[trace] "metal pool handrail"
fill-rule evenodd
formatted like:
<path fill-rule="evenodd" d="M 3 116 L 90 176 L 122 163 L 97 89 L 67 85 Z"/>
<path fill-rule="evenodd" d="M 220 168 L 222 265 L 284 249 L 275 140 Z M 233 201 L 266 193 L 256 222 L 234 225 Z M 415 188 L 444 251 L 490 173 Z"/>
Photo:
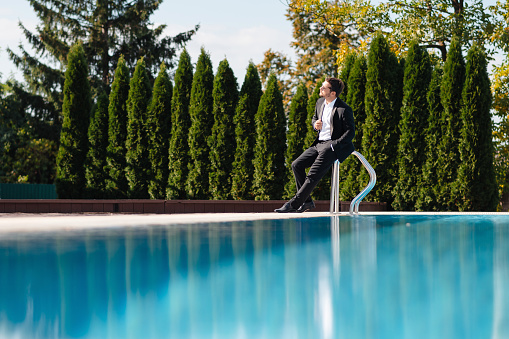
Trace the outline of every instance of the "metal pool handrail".
<path fill-rule="evenodd" d="M 370 180 L 367 186 L 351 201 L 350 206 L 349 212 L 351 215 L 358 212 L 359 207 L 360 203 L 365 196 L 369 193 L 374 186 L 376 182 L 376 173 L 372 167 L 362 154 L 356 151 L 352 152 L 361 162 L 368 172 L 370 176 Z M 339 169 L 340 163 L 337 159 L 333 165 L 332 180 L 331 188 L 330 209 L 330 213 L 340 213 L 339 200 Z"/>

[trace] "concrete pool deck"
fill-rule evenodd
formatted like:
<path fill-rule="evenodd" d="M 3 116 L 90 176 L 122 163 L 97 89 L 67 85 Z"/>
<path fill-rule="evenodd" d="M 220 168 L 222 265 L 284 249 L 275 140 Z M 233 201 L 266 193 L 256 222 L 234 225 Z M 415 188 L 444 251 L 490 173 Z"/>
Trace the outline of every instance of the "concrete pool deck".
<path fill-rule="evenodd" d="M 48 213 L 44 214 L 20 213 L 0 213 L 0 234 L 10 233 L 66 231 L 117 227 L 136 227 L 164 225 L 178 225 L 221 222 L 243 221 L 277 219 L 307 218 L 336 216 L 343 217 L 350 217 L 348 212 L 333 214 L 326 212 L 286 213 L 282 214 L 273 212 L 271 213 L 218 213 L 174 214 L 129 214 L 107 213 L 61 214 Z M 509 215 L 507 212 L 361 212 L 357 214 L 362 216 L 393 215 L 441 215 L 445 216 L 464 215 Z"/>

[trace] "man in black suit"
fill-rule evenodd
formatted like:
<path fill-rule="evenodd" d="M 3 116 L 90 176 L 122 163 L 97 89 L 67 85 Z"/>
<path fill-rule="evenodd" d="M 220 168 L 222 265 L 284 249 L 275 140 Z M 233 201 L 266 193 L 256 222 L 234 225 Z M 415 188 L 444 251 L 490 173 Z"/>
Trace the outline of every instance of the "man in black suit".
<path fill-rule="evenodd" d="M 317 136 L 313 144 L 300 155 L 292 164 L 292 168 L 296 182 L 297 190 L 295 196 L 275 211 L 280 213 L 301 212 L 312 209 L 316 206 L 311 198 L 311 192 L 337 159 L 342 162 L 355 150 L 352 140 L 355 134 L 353 111 L 345 102 L 338 98 L 344 88 L 342 80 L 335 78 L 327 78 L 320 88 L 320 97 L 317 101 L 312 121 L 313 127 L 317 132 Z M 310 168 L 306 176 L 305 169 Z"/>

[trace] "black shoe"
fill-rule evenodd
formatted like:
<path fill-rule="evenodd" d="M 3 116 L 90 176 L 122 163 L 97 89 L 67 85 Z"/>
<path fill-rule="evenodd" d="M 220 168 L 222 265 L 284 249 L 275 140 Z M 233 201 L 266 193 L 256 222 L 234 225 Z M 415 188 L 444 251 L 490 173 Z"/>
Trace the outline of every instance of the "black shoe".
<path fill-rule="evenodd" d="M 294 213 L 298 211 L 294 208 L 292 206 L 290 202 L 286 202 L 282 207 L 274 210 L 275 212 L 282 213 Z"/>
<path fill-rule="evenodd" d="M 297 209 L 297 212 L 301 213 L 315 208 L 315 204 L 314 201 L 309 201 L 311 202 L 305 202 L 302 206 Z"/>

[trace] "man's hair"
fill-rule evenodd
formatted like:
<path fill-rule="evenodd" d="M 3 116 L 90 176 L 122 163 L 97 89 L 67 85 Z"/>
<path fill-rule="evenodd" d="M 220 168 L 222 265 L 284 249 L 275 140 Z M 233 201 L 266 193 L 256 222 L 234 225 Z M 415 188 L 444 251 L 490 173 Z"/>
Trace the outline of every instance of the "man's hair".
<path fill-rule="evenodd" d="M 337 98 L 342 92 L 343 91 L 345 86 L 343 81 L 341 79 L 330 77 L 331 78 L 326 78 L 325 81 L 329 83 L 331 87 L 331 91 L 337 92 L 336 93 Z"/>

